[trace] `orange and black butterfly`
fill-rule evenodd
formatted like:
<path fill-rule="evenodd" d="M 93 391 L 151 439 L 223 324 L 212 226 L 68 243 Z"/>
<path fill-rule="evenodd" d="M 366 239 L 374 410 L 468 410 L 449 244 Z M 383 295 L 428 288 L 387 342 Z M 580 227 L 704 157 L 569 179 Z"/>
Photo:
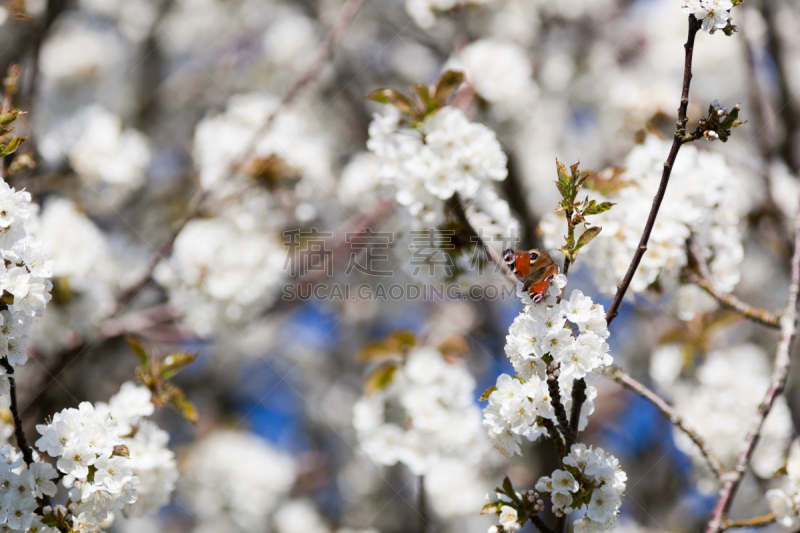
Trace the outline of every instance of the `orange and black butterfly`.
<path fill-rule="evenodd" d="M 504 259 L 512 271 L 523 283 L 523 290 L 527 290 L 534 304 L 541 302 L 544 298 L 549 285 L 559 273 L 559 268 L 548 252 L 543 250 L 533 249 L 527 251 L 512 249 L 506 249 L 503 255 Z"/>

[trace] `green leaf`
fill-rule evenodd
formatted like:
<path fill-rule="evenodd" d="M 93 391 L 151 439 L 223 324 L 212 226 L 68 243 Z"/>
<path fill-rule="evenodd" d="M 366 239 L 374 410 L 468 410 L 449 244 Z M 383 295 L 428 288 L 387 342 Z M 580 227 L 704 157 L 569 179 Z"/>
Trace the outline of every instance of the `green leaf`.
<path fill-rule="evenodd" d="M 502 488 L 502 492 L 506 494 L 512 501 L 517 502 L 519 501 L 515 491 L 511 482 L 507 476 L 503 480 Z"/>
<path fill-rule="evenodd" d="M 396 363 L 389 363 L 380 366 L 373 371 L 368 377 L 365 382 L 365 390 L 368 395 L 385 388 L 392 382 L 398 367 Z"/>
<path fill-rule="evenodd" d="M 578 170 L 580 162 L 578 162 L 570 166 L 571 176 L 572 178 L 572 182 L 577 184 L 578 181 L 580 177 L 580 174 Z"/>
<path fill-rule="evenodd" d="M 438 108 L 436 100 L 432 97 L 430 89 L 427 85 L 423 84 L 418 84 L 414 86 L 414 91 L 419 98 L 423 105 L 425 111 L 424 115 L 426 115 Z"/>
<path fill-rule="evenodd" d="M 146 351 L 142 345 L 134 338 L 130 336 L 126 336 L 125 339 L 128 344 L 139 358 L 142 366 L 146 366 L 148 362 L 148 355 Z"/>
<path fill-rule="evenodd" d="M 6 145 L 0 145 L 0 157 L 6 156 L 11 154 L 15 152 L 21 143 L 29 137 L 26 136 L 24 137 L 18 137 L 13 139 Z"/>
<path fill-rule="evenodd" d="M 571 193 L 569 184 L 565 184 L 559 181 L 555 181 L 556 184 L 562 197 L 568 202 L 570 201 Z"/>
<path fill-rule="evenodd" d="M 736 104 L 720 124 L 721 129 L 731 129 L 739 126 L 743 124 L 743 123 L 738 117 L 740 109 L 740 105 Z M 736 126 L 733 125 L 738 122 Z"/>
<path fill-rule="evenodd" d="M 162 396 L 168 404 L 181 414 L 184 419 L 193 424 L 196 424 L 198 420 L 198 415 L 193 403 L 188 400 L 181 389 L 170 384 L 166 384 L 162 390 Z"/>
<path fill-rule="evenodd" d="M 600 234 L 602 227 L 597 226 L 593 226 L 586 229 L 579 238 L 575 249 L 577 250 L 581 248 L 590 242 Z"/>
<path fill-rule="evenodd" d="M 174 353 L 166 357 L 161 365 L 159 375 L 165 380 L 169 380 L 186 366 L 195 361 L 199 355 L 199 352 L 194 353 L 184 352 Z"/>
<path fill-rule="evenodd" d="M 497 386 L 493 386 L 485 390 L 484 393 L 480 396 L 479 401 L 487 401 L 492 392 L 497 391 Z"/>
<path fill-rule="evenodd" d="M 397 91 L 389 88 L 382 88 L 367 94 L 366 98 L 377 102 L 394 106 L 403 113 L 411 115 L 414 115 L 414 110 L 410 100 L 405 96 Z"/>
<path fill-rule="evenodd" d="M 485 504 L 482 508 L 480 512 L 481 515 L 488 514 L 496 514 L 500 512 L 500 507 L 502 506 L 501 502 L 492 502 Z"/>
<path fill-rule="evenodd" d="M 570 174 L 569 173 L 566 166 L 560 162 L 556 159 L 557 170 L 558 178 L 558 182 L 562 184 L 569 189 L 571 184 Z"/>
<path fill-rule="evenodd" d="M 617 204 L 608 202 L 603 202 L 599 204 L 595 204 L 594 199 L 587 208 L 583 211 L 583 215 L 596 215 L 604 212 L 609 210 L 613 206 Z"/>
<path fill-rule="evenodd" d="M 454 70 L 446 70 L 440 77 L 436 83 L 434 90 L 434 99 L 439 106 L 444 105 L 445 100 L 451 95 L 457 91 L 459 87 L 465 82 L 465 76 L 462 71 Z"/>
<path fill-rule="evenodd" d="M 0 126 L 6 127 L 10 125 L 20 116 L 21 116 L 27 113 L 17 109 L 13 109 L 5 113 L 0 114 Z"/>

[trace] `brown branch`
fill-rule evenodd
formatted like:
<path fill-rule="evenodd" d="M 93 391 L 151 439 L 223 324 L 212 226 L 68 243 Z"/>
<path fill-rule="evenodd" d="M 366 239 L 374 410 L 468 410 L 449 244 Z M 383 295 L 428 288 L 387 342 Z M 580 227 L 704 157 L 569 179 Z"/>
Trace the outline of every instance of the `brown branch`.
<path fill-rule="evenodd" d="M 705 441 L 689 423 L 670 405 L 654 392 L 630 376 L 617 366 L 613 365 L 606 368 L 606 375 L 621 385 L 633 391 L 655 405 L 670 422 L 688 436 L 698 448 L 716 477 L 720 478 L 725 474 L 725 469 L 719 458 L 708 446 Z"/>
<path fill-rule="evenodd" d="M 687 114 L 692 68 L 693 53 L 696 34 L 701 29 L 701 23 L 691 14 L 688 18 L 688 33 L 687 40 L 684 46 L 685 52 L 684 74 L 681 101 L 678 110 L 678 119 L 677 126 L 670 152 L 664 166 L 658 190 L 653 200 L 652 206 L 644 229 L 638 245 L 628 269 L 607 311 L 606 320 L 609 326 L 618 313 L 618 309 L 622 301 L 643 256 L 647 249 L 647 244 L 667 188 L 672 170 L 680 148 L 684 143 L 694 140 L 695 134 L 686 134 L 686 126 L 688 122 Z M 573 400 L 570 424 L 576 434 L 583 402 L 586 398 L 585 394 L 586 386 L 585 379 L 575 381 L 573 388 Z"/>
<path fill-rule="evenodd" d="M 570 418 L 570 426 L 575 435 L 577 435 L 580 421 L 580 415 L 582 408 L 582 406 L 586 399 L 586 391 L 587 385 L 585 380 L 582 378 L 573 382 L 572 395 L 572 404 Z"/>
<path fill-rule="evenodd" d="M 701 26 L 699 21 L 692 14 L 688 18 L 688 36 L 685 45 L 685 59 L 683 85 L 681 101 L 678 111 L 679 118 L 677 123 L 677 127 L 669 155 L 665 163 L 659 188 L 654 198 L 650 213 L 639 243 L 630 265 L 616 293 L 607 313 L 606 318 L 609 326 L 618 313 L 618 309 L 622 301 L 643 256 L 647 249 L 647 244 L 667 188 L 671 173 L 680 148 L 685 142 L 690 84 L 692 76 L 692 65 L 694 44 L 696 35 Z"/>
<path fill-rule="evenodd" d="M 763 309 L 752 306 L 740 300 L 734 295 L 722 292 L 714 286 L 707 263 L 698 249 L 694 244 L 690 243 L 688 247 L 690 260 L 697 266 L 697 272 L 688 269 L 684 272 L 689 280 L 704 290 L 725 307 L 732 310 L 749 319 L 769 327 L 778 328 L 780 316 Z"/>
<path fill-rule="evenodd" d="M 268 130 L 279 113 L 292 104 L 305 88 L 318 77 L 325 63 L 331 56 L 337 43 L 353 19 L 364 0 L 347 0 L 340 10 L 337 20 L 326 36 L 314 61 L 295 81 L 286 92 L 278 105 L 250 138 L 243 155 L 231 162 L 224 175 L 233 175 L 242 162 L 250 158 L 255 151 L 261 134 Z M 186 224 L 199 214 L 210 192 L 206 189 L 200 189 L 191 200 L 184 215 L 175 225 L 168 236 L 150 260 L 144 273 L 118 296 L 115 313 L 120 311 L 128 303 L 146 286 L 159 262 L 169 255 L 176 239 Z"/>
<path fill-rule="evenodd" d="M 744 317 L 768 327 L 775 328 L 779 328 L 779 316 L 760 308 L 755 307 L 741 301 L 734 295 L 720 291 L 716 288 L 710 280 L 701 277 L 693 271 L 686 271 L 687 278 L 717 300 L 722 306 L 736 312 Z"/>
<path fill-rule="evenodd" d="M 575 433 L 572 429 L 570 423 L 567 419 L 566 411 L 561 399 L 560 388 L 558 380 L 559 371 L 558 364 L 554 362 L 547 368 L 547 382 L 551 403 L 553 406 L 559 428 L 564 437 L 565 447 L 568 452 L 575 441 Z M 559 458 L 564 458 L 562 454 Z"/>
<path fill-rule="evenodd" d="M 730 521 L 726 520 L 722 529 L 724 530 L 736 528 L 751 528 L 764 527 L 773 523 L 776 521 L 776 515 L 773 513 L 766 514 L 750 518 Z"/>
<path fill-rule="evenodd" d="M 534 515 L 528 518 L 534 526 L 538 529 L 540 533 L 554 533 L 543 521 L 538 515 Z"/>
<path fill-rule="evenodd" d="M 27 465 L 33 464 L 33 457 L 31 449 L 28 445 L 18 407 L 16 389 L 16 378 L 14 375 L 14 367 L 11 366 L 7 359 L 0 359 L 0 366 L 1 364 L 9 376 L 10 386 L 10 408 L 13 420 L 16 440 L 19 448 Z"/>
<path fill-rule="evenodd" d="M 795 338 L 798 320 L 798 292 L 800 292 L 800 197 L 798 201 L 799 207 L 795 222 L 795 246 L 791 264 L 791 281 L 787 304 L 780 320 L 781 335 L 774 362 L 770 385 L 758 409 L 755 420 L 738 455 L 735 468 L 728 476 L 720 492 L 720 496 L 705 531 L 709 533 L 717 533 L 724 528 L 725 518 L 740 483 L 748 467 L 753 452 L 759 440 L 764 421 L 769 414 L 776 399 L 784 390 L 790 366 L 790 358 Z"/>

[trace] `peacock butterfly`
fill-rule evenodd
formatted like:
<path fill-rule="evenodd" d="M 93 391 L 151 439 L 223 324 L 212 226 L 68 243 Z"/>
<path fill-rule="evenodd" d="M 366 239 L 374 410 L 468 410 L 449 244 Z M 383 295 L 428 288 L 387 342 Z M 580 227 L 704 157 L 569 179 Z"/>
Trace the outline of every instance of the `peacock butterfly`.
<path fill-rule="evenodd" d="M 528 251 L 510 249 L 504 250 L 503 257 L 509 267 L 523 283 L 523 290 L 527 290 L 533 302 L 538 303 L 544 299 L 548 286 L 559 272 L 559 268 L 548 252 L 540 249 L 532 249 Z"/>

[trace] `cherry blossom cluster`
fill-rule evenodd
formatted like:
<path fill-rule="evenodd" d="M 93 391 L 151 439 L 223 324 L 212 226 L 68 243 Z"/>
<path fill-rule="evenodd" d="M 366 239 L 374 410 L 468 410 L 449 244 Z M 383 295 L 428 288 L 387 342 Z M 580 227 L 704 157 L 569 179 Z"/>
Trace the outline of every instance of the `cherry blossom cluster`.
<path fill-rule="evenodd" d="M 556 420 L 556 415 L 548 382 L 556 378 L 562 404 L 568 413 L 571 408 L 571 396 L 574 379 L 584 379 L 588 382 L 587 399 L 582 408 L 579 431 L 585 427 L 594 408 L 592 401 L 598 392 L 592 384 L 604 367 L 612 363 L 606 340 L 609 336 L 603 307 L 578 290 L 573 290 L 569 298 L 556 303 L 556 298 L 567 279 L 560 274 L 549 288 L 548 296 L 538 304 L 533 304 L 527 295 L 522 296 L 529 302 L 510 327 L 506 342 L 505 351 L 515 369 L 516 377 L 503 374 L 498 377 L 496 388 L 489 396 L 489 402 L 484 411 L 484 426 L 495 447 L 508 457 L 520 451 L 519 446 L 522 436 L 532 441 L 549 432 L 542 424 L 543 419 Z M 558 365 L 557 376 L 548 373 L 548 368 Z"/>
<path fill-rule="evenodd" d="M 292 491 L 303 467 L 290 455 L 277 449 L 264 440 L 251 433 L 237 430 L 225 431 L 217 430 L 193 445 L 185 456 L 185 471 L 178 488 L 181 499 L 186 502 L 202 529 L 210 533 L 268 531 L 280 533 L 357 533 L 354 529 L 332 528 L 317 506 L 310 499 L 292 496 Z M 357 528 L 362 533 L 380 533 L 375 528 Z"/>
<path fill-rule="evenodd" d="M 791 446 L 786 464 L 786 475 L 782 480 L 782 488 L 774 488 L 767 491 L 766 498 L 771 510 L 776 516 L 777 521 L 783 526 L 795 531 L 800 524 L 800 440 L 795 440 Z"/>
<path fill-rule="evenodd" d="M 304 227 L 317 216 L 317 207 L 332 187 L 330 140 L 324 133 L 314 128 L 314 116 L 291 110 L 284 111 L 268 120 L 279 104 L 279 98 L 268 94 L 235 95 L 223 111 L 207 116 L 196 126 L 194 141 L 194 161 L 200 175 L 200 183 L 217 201 L 217 208 L 206 213 L 209 217 L 193 219 L 185 226 L 175 240 L 172 257 L 156 269 L 155 277 L 167 290 L 173 303 L 183 313 L 188 324 L 202 338 L 230 330 L 227 325 L 251 319 L 273 303 L 289 272 L 284 232 L 290 222 L 296 227 Z M 276 192 L 280 187 L 293 192 L 294 210 L 287 210 Z M 269 122 L 271 126 L 263 131 L 262 126 Z"/>
<path fill-rule="evenodd" d="M 385 465 L 404 464 L 415 474 L 421 475 L 432 469 L 444 458 L 456 458 L 474 464 L 481 460 L 490 447 L 480 429 L 480 410 L 474 402 L 475 381 L 463 362 L 448 362 L 436 348 L 420 347 L 411 351 L 394 373 L 391 381 L 386 387 L 361 397 L 354 406 L 354 424 L 361 448 L 373 462 Z M 388 414 L 402 412 L 399 418 Z"/>
<path fill-rule="evenodd" d="M 770 384 L 770 369 L 765 351 L 756 345 L 744 344 L 710 352 L 694 373 L 695 379 L 683 378 L 682 373 L 687 360 L 685 347 L 679 344 L 670 344 L 661 347 L 652 354 L 650 374 L 677 410 L 698 432 L 726 466 L 733 468 L 740 449 L 742 436 L 746 434 Z M 761 478 L 771 478 L 783 464 L 784 452 L 789 444 L 792 431 L 791 414 L 784 395 L 776 400 L 763 426 L 760 439 L 751 458 L 751 468 Z M 673 436 L 678 447 L 698 465 L 706 464 L 697 447 L 685 433 L 673 426 Z M 717 490 L 708 468 L 700 467 L 699 489 L 711 491 Z"/>
<path fill-rule="evenodd" d="M 200 173 L 201 186 L 206 189 L 214 189 L 214 195 L 238 195 L 241 191 L 241 184 L 248 181 L 242 178 L 256 178 L 248 171 L 252 163 L 260 163 L 260 170 L 278 170 L 277 166 L 269 167 L 267 158 L 273 157 L 276 165 L 280 160 L 282 169 L 309 178 L 318 187 L 327 188 L 331 183 L 331 141 L 325 132 L 315 126 L 315 114 L 302 112 L 294 109 L 284 110 L 273 118 L 268 129 L 262 129 L 278 106 L 281 98 L 267 93 L 252 93 L 233 96 L 223 111 L 211 114 L 199 122 L 195 130 L 194 143 L 194 162 Z M 241 161 L 246 154 L 253 160 Z"/>
<path fill-rule="evenodd" d="M 498 39 L 482 39 L 473 42 L 463 48 L 447 63 L 447 67 L 464 71 L 469 82 L 481 98 L 497 106 L 491 109 L 502 118 L 512 118 L 520 116 L 520 111 L 533 101 L 538 91 L 532 76 L 532 70 L 527 52 L 519 44 Z"/>
<path fill-rule="evenodd" d="M 54 481 L 58 476 L 58 472 L 49 463 L 40 461 L 37 455 L 33 464 L 23 466 L 22 454 L 7 443 L 0 448 L 0 492 L 3 496 L 0 500 L 0 522 L 8 529 L 25 531 L 33 527 L 40 527 L 39 531 L 54 531 L 43 526 L 41 519 L 34 512 L 39 505 L 37 498 L 45 499 L 56 494 L 57 487 Z"/>
<path fill-rule="evenodd" d="M 547 494 L 552 504 L 552 509 L 556 516 L 562 516 L 581 509 L 586 505 L 586 515 L 574 522 L 574 530 L 579 533 L 591 533 L 608 531 L 614 528 L 626 485 L 627 475 L 621 468 L 617 459 L 600 448 L 594 448 L 581 444 L 574 444 L 562 461 L 564 468 L 555 470 L 551 476 L 543 476 L 537 481 L 536 490 L 541 494 Z"/>
<path fill-rule="evenodd" d="M 751 200 L 739 191 L 754 188 L 740 173 L 731 169 L 721 154 L 698 150 L 693 146 L 684 146 L 672 172 L 670 193 L 665 198 L 645 253 L 627 294 L 647 292 L 656 282 L 660 290 L 673 294 L 677 314 L 686 321 L 698 313 L 716 309 L 716 302 L 695 285 L 680 286 L 681 271 L 688 263 L 686 245 L 690 238 L 707 262 L 713 283 L 721 291 L 730 292 L 740 280 L 740 268 L 744 257 L 740 223 L 749 210 Z M 650 135 L 626 157 L 623 173 L 604 182 L 601 175 L 592 186 L 597 190 L 589 193 L 592 200 L 616 202 L 620 207 L 598 215 L 594 222 L 603 228 L 602 232 L 581 251 L 593 268 L 594 279 L 603 293 L 613 295 L 626 272 L 649 214 L 652 199 L 661 181 L 664 153 L 669 152 L 670 142 Z M 563 233 L 563 219 L 551 213 L 543 219 L 541 226 L 548 248 L 559 248 Z M 604 188 L 612 190 L 606 194 L 598 192 Z"/>
<path fill-rule="evenodd" d="M 36 207 L 31 201 L 31 195 L 25 191 L 17 191 L 2 180 L 0 184 L 0 252 L 4 261 L 0 269 L 0 285 L 3 310 L 0 314 L 0 357 L 4 357 L 12 367 L 27 362 L 26 346 L 27 338 L 26 331 L 31 318 L 41 316 L 46 305 L 51 299 L 50 291 L 52 287 L 50 279 L 53 273 L 53 260 L 44 250 L 42 244 L 31 236 L 27 223 L 34 223 Z"/>
<path fill-rule="evenodd" d="M 38 425 L 37 430 L 41 436 L 35 443 L 38 450 L 57 460 L 57 472 L 51 467 L 36 467 L 42 470 L 43 488 L 37 492 L 34 486 L 33 495 L 39 497 L 56 495 L 56 486 L 44 479 L 62 478 L 62 483 L 68 490 L 68 503 L 54 507 L 48 505 L 42 510 L 46 524 L 68 525 L 76 531 L 99 531 L 113 521 L 115 512 L 121 510 L 125 516 L 142 515 L 155 511 L 167 503 L 177 479 L 177 471 L 173 453 L 166 448 L 169 435 L 144 418 L 155 412 L 149 389 L 127 382 L 108 403 L 81 403 L 78 408 L 67 408 L 54 415 L 49 423 Z M 34 500 L 30 513 L 38 506 Z"/>
<path fill-rule="evenodd" d="M 681 7 L 685 13 L 694 15 L 698 20 L 702 21 L 702 30 L 712 34 L 717 30 L 726 28 L 730 22 L 730 10 L 734 7 L 734 3 L 730 0 L 683 0 Z"/>
<path fill-rule="evenodd" d="M 216 217 L 191 221 L 182 230 L 176 239 L 172 258 L 156 270 L 155 277 L 168 291 L 173 304 L 185 313 L 184 319 L 199 336 L 206 337 L 226 329 L 225 325 L 254 315 L 274 301 L 286 275 L 285 264 L 287 252 L 281 243 L 280 236 L 269 228 L 258 215 L 269 209 L 271 198 L 268 194 L 257 194 L 246 201 L 231 205 Z"/>
<path fill-rule="evenodd" d="M 181 481 L 179 489 L 183 499 L 188 502 L 202 524 L 210 531 L 248 531 L 261 530 L 288 495 L 297 478 L 297 468 L 291 456 L 274 448 L 263 440 L 250 433 L 238 431 L 221 431 L 213 433 L 195 445 L 186 458 L 186 473 Z"/>
<path fill-rule="evenodd" d="M 124 284 L 125 274 L 112 250 L 106 236 L 77 204 L 66 198 L 51 198 L 45 202 L 35 234 L 53 258 L 53 298 L 44 314 L 31 324 L 29 334 L 36 349 L 43 353 L 51 353 L 68 344 L 75 334 L 90 338 L 95 335 L 102 321 L 110 315 L 115 304 L 115 289 Z"/>
<path fill-rule="evenodd" d="M 80 184 L 88 189 L 84 199 L 96 209 L 107 212 L 111 206 L 118 206 L 136 190 L 145 184 L 148 170 L 152 157 L 150 142 L 146 135 L 136 129 L 125 128 L 121 117 L 101 106 L 91 106 L 80 109 L 68 118 L 60 121 L 44 136 L 41 149 L 46 164 L 55 167 L 68 161 L 70 166 L 80 177 Z"/>
<path fill-rule="evenodd" d="M 489 182 L 504 180 L 507 175 L 507 159 L 493 131 L 481 124 L 470 122 L 461 110 L 451 107 L 444 107 L 428 117 L 414 128 L 404 124 L 404 117 L 395 107 L 386 105 L 381 114 L 376 114 L 369 128 L 368 149 L 376 154 L 379 160 L 379 178 L 393 192 L 398 203 L 406 208 L 411 216 L 425 227 L 439 226 L 444 220 L 443 203 L 456 193 L 467 202 L 481 195 Z"/>

